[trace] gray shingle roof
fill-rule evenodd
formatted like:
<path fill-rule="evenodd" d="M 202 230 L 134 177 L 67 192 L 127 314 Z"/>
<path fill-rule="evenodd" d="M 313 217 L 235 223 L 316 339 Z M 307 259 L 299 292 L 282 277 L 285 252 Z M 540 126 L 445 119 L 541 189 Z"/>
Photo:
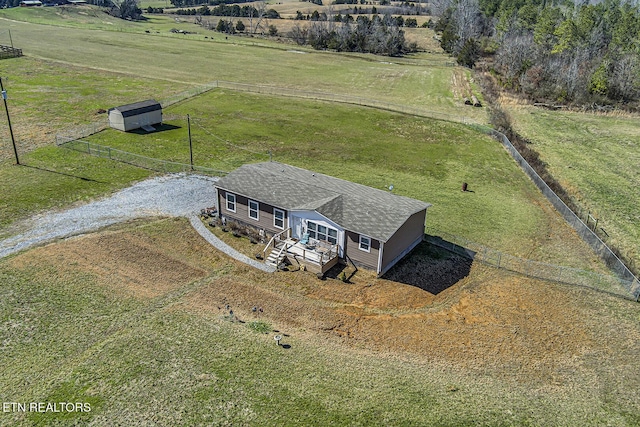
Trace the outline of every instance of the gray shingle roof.
<path fill-rule="evenodd" d="M 161 110 L 162 108 L 160 103 L 153 99 L 143 101 L 139 102 L 115 107 L 108 111 L 116 110 L 121 113 L 123 117 L 129 117 L 135 115 L 141 114 L 152 111 Z"/>
<path fill-rule="evenodd" d="M 429 203 L 401 196 L 337 178 L 276 162 L 245 164 L 217 182 L 216 186 L 234 193 L 287 210 L 314 210 L 348 230 L 386 242 L 410 216 L 431 206 Z"/>

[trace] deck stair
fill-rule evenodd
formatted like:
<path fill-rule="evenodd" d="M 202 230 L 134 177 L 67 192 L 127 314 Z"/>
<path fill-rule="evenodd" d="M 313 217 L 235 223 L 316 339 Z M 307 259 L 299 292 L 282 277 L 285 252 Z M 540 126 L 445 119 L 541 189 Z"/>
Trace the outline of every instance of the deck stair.
<path fill-rule="evenodd" d="M 268 264 L 276 266 L 276 267 L 282 263 L 288 252 L 281 250 L 282 249 L 277 247 L 272 250 L 267 258 L 266 257 L 265 263 Z"/>

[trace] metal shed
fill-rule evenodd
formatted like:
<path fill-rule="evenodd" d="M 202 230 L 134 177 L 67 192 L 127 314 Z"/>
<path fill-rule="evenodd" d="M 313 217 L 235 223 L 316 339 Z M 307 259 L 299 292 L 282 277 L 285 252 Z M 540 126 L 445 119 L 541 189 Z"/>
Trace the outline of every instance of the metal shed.
<path fill-rule="evenodd" d="M 108 110 L 108 117 L 110 127 L 123 131 L 128 131 L 142 128 L 149 131 L 153 130 L 152 126 L 158 124 L 162 124 L 162 107 L 159 102 L 153 99 L 143 101 L 112 108 Z"/>

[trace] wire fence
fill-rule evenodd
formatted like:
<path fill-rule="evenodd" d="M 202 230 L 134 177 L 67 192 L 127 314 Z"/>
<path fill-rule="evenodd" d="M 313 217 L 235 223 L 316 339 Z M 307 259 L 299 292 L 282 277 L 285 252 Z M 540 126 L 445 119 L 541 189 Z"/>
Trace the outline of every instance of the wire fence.
<path fill-rule="evenodd" d="M 538 279 L 585 287 L 614 294 L 637 301 L 640 296 L 640 283 L 636 278 L 628 279 L 610 275 L 606 275 L 580 269 L 550 264 L 516 257 L 470 241 L 462 237 L 431 229 L 427 229 L 426 240 L 431 244 L 467 258 L 479 261 L 488 265 Z"/>
<path fill-rule="evenodd" d="M 190 98 L 200 95 L 218 87 L 217 82 L 211 82 L 179 93 L 163 100 L 159 102 L 164 109 L 170 106 Z"/>
<path fill-rule="evenodd" d="M 523 170 L 562 216 L 576 231 L 583 240 L 588 243 L 600 258 L 605 261 L 608 267 L 613 271 L 621 278 L 631 283 L 638 283 L 638 279 L 634 274 L 603 240 L 586 224 L 582 220 L 575 212 L 571 210 L 537 173 L 517 150 L 505 135 L 492 129 L 489 133 L 499 140 Z"/>
<path fill-rule="evenodd" d="M 64 148 L 80 152 L 98 157 L 116 161 L 159 172 L 166 173 L 195 172 L 212 176 L 225 176 L 228 172 L 205 167 L 158 159 L 152 158 L 97 144 L 85 140 L 79 139 L 72 141 L 68 141 L 60 145 Z"/>
<path fill-rule="evenodd" d="M 163 108 L 167 107 L 217 88 L 227 89 L 242 92 L 309 99 L 357 105 L 407 114 L 415 116 L 460 123 L 476 127 L 486 132 L 492 130 L 471 117 L 457 116 L 437 111 L 386 102 L 367 98 L 313 91 L 306 91 L 294 88 L 288 88 L 242 83 L 223 81 L 218 80 L 179 93 L 159 102 Z M 60 145 L 73 140 L 85 138 L 109 127 L 108 118 L 70 129 L 56 135 L 56 144 Z M 183 116 L 171 116 L 163 115 L 163 121 L 169 121 L 175 118 L 183 118 Z"/>

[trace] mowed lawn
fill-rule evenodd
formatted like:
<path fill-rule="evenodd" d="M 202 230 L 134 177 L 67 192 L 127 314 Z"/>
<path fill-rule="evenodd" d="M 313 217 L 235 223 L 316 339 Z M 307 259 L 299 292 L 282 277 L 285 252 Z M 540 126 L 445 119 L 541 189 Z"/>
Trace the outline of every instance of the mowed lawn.
<path fill-rule="evenodd" d="M 551 172 L 572 195 L 585 212 L 590 211 L 592 216 L 598 219 L 598 227 L 603 228 L 610 237 L 604 240 L 621 250 L 636 268 L 640 267 L 640 167 L 640 121 L 637 116 L 621 115 L 602 115 L 557 111 L 552 112 L 533 108 L 514 107 L 511 113 L 518 131 L 533 142 L 532 148 L 539 152 Z"/>
<path fill-rule="evenodd" d="M 195 85 L 183 85 L 176 87 L 175 83 L 159 80 L 58 63 L 26 57 L 5 59 L 0 62 L 4 87 L 8 94 L 8 106 L 19 153 L 27 152 L 39 146 L 53 144 L 56 134 L 80 126 L 96 122 L 107 123 L 106 110 L 112 107 L 151 98 L 162 100 L 170 97 Z M 6 122 L 5 111 L 2 107 L 0 115 L 0 136 L 2 143 L 0 158 L 12 158 L 14 154 L 10 144 L 10 137 Z"/>
<path fill-rule="evenodd" d="M 182 119 L 168 122 L 168 130 L 151 133 L 124 133 L 109 129 L 86 139 L 93 142 L 151 157 L 189 163 L 188 133 L 186 115 L 190 114 L 194 164 L 229 171 L 245 163 L 272 159 L 386 190 L 392 185 L 394 193 L 430 202 L 434 206 L 428 211 L 427 225 L 437 230 L 456 234 L 515 255 L 557 264 L 591 268 L 598 264 L 595 256 L 566 226 L 498 142 L 464 125 L 415 117 L 362 107 L 244 93 L 217 89 L 165 110 L 168 115 L 179 115 Z M 461 192 L 463 182 L 468 182 L 470 192 Z"/>

